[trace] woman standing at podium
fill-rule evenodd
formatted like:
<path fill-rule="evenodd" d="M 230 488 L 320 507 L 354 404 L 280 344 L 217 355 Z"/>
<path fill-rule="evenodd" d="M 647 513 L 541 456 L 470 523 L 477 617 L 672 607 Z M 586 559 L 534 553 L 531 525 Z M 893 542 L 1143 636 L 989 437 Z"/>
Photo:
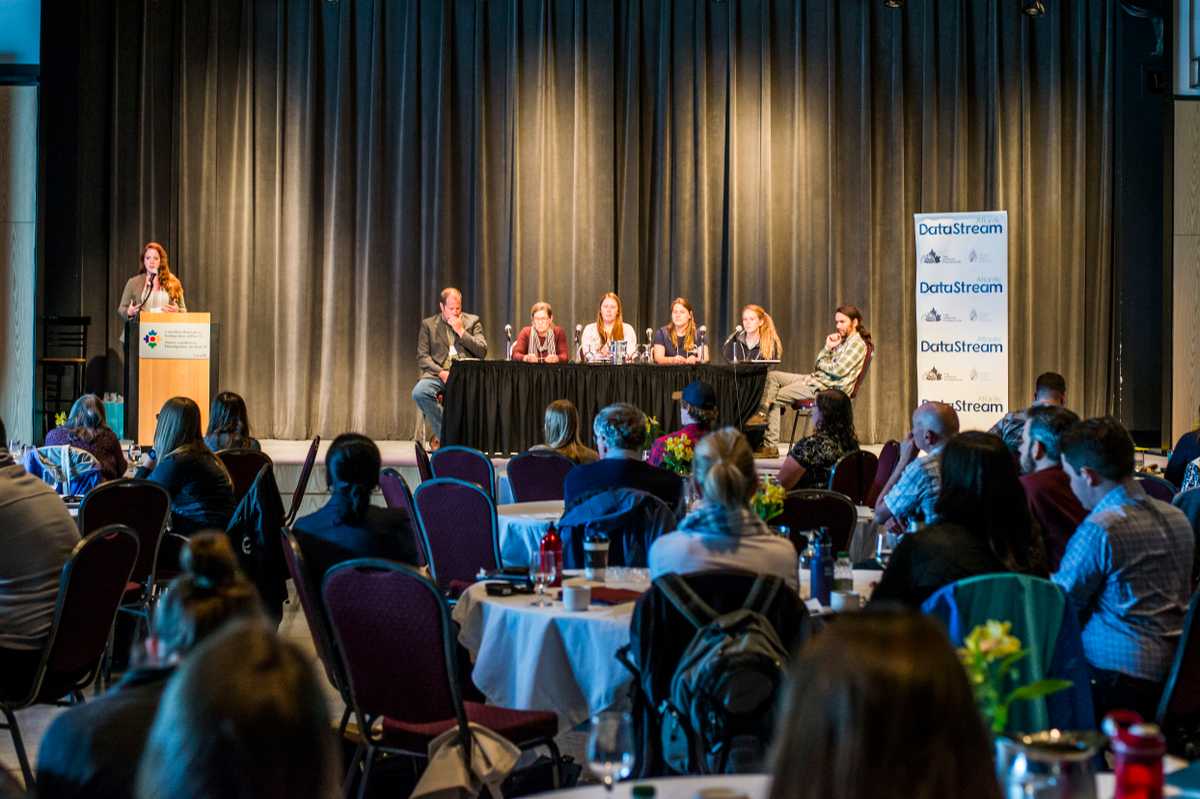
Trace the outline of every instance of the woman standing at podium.
<path fill-rule="evenodd" d="M 170 272 L 167 253 L 162 245 L 156 242 L 149 242 L 143 247 L 142 268 L 139 274 L 129 279 L 124 289 L 118 313 L 121 319 L 134 319 L 141 310 L 159 312 L 186 312 L 181 282 Z"/>

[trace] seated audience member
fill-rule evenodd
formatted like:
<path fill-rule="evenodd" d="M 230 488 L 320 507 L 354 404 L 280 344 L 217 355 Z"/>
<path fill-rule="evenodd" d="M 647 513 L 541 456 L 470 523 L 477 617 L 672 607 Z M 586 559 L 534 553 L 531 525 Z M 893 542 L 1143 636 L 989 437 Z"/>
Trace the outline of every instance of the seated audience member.
<path fill-rule="evenodd" d="M 940 487 L 940 451 L 947 441 L 958 433 L 959 421 L 954 408 L 941 402 L 926 402 L 913 411 L 912 429 L 901 445 L 896 466 L 882 489 L 875 508 L 875 521 L 880 525 L 888 525 L 893 529 L 903 530 L 912 521 L 922 524 L 934 524 L 937 520 L 936 503 Z M 918 456 L 919 451 L 924 451 L 924 455 Z"/>
<path fill-rule="evenodd" d="M 1088 513 L 1071 490 L 1070 481 L 1062 467 L 1059 443 L 1062 434 L 1080 418 L 1070 410 L 1054 405 L 1032 406 L 1028 411 L 1020 449 L 1021 481 L 1032 517 L 1041 529 L 1047 556 L 1047 566 L 1050 571 L 1056 571 L 1068 541 Z"/>
<path fill-rule="evenodd" d="M 200 410 L 192 399 L 175 396 L 165 402 L 158 416 L 153 451 L 145 454 L 136 476 L 162 485 L 171 496 L 171 531 L 187 536 L 201 529 L 227 529 L 235 508 L 235 499 L 231 477 L 222 463 L 205 444 L 201 434 Z"/>
<path fill-rule="evenodd" d="M 119 441 L 107 424 L 105 409 L 102 400 L 94 394 L 84 394 L 74 402 L 64 424 L 54 428 L 46 434 L 45 446 L 56 446 L 69 445 L 89 452 L 99 461 L 103 479 L 111 480 L 123 477 L 128 466 Z"/>
<path fill-rule="evenodd" d="M 879 611 L 844 615 L 806 643 L 794 659 L 774 738 L 771 799 L 876 799 L 881 796 L 932 799 L 999 799 L 1000 793 L 992 764 L 992 746 L 961 663 L 938 621 L 917 614 Z M 930 722 L 931 708 L 937 708 L 937 723 Z"/>
<path fill-rule="evenodd" d="M 578 411 L 570 400 L 561 399 L 554 401 L 547 406 L 544 415 L 543 430 L 545 443 L 530 448 L 534 450 L 549 450 L 557 453 L 577 464 L 592 463 L 599 459 L 599 453 L 582 443 L 579 433 L 579 418 Z"/>
<path fill-rule="evenodd" d="M 1050 371 L 1037 376 L 1033 401 L 1029 408 L 1011 411 L 999 420 L 988 432 L 1000 436 L 1015 458 L 1020 455 L 1023 429 L 1030 409 L 1045 406 L 1056 406 L 1060 407 L 1065 405 L 1066 383 L 1062 375 Z"/>
<path fill-rule="evenodd" d="M 205 438 L 205 444 L 214 452 L 226 449 L 246 448 L 256 450 L 262 450 L 259 441 L 251 436 L 247 411 L 244 399 L 234 392 L 225 391 L 219 393 L 214 399 L 211 405 L 208 428 Z"/>
<path fill-rule="evenodd" d="M 1185 465 L 1184 477 L 1180 486 L 1180 491 L 1184 492 L 1192 490 L 1200 486 L 1200 456 Z"/>
<path fill-rule="evenodd" d="M 611 358 L 611 345 L 613 341 L 624 341 L 626 349 L 626 360 L 633 360 L 637 357 L 638 340 L 636 331 L 632 325 L 624 321 L 620 298 L 614 293 L 610 292 L 603 295 L 598 311 L 596 321 L 587 325 L 583 330 L 580 341 L 580 361 L 606 361 Z"/>
<path fill-rule="evenodd" d="M 1016 572 L 1042 577 L 1048 576 L 1042 542 L 1033 524 L 1011 455 L 999 437 L 983 432 L 965 432 L 950 439 L 941 451 L 941 483 L 936 506 L 937 524 L 901 538 L 872 597 L 872 602 L 898 601 L 917 609 L 937 589 L 961 579 L 987 573 Z"/>
<path fill-rule="evenodd" d="M 1184 473 L 1187 466 L 1200 457 L 1200 427 L 1185 433 L 1179 438 L 1171 452 L 1165 472 L 1165 478 L 1179 489 L 1183 485 Z"/>
<path fill-rule="evenodd" d="M 758 485 L 753 453 L 745 437 L 734 428 L 724 428 L 703 437 L 695 449 L 692 477 L 702 503 L 681 521 L 678 529 L 655 540 L 649 551 L 649 565 L 652 579 L 669 572 L 684 574 L 708 571 L 737 570 L 780 577 L 794 590 L 799 589 L 797 554 L 790 540 L 775 533 L 758 516 L 749 505 Z"/>
<path fill-rule="evenodd" d="M 693 364 L 708 360 L 697 329 L 692 306 L 685 298 L 677 297 L 672 302 L 670 323 L 658 329 L 653 339 L 652 350 L 653 362 L 657 364 Z"/>
<path fill-rule="evenodd" d="M 416 533 L 406 510 L 378 507 L 370 504 L 371 495 L 378 484 L 382 458 L 377 445 L 368 437 L 353 433 L 338 435 L 332 443 L 325 459 L 330 499 L 322 508 L 296 521 L 293 531 L 305 559 L 310 577 L 318 587 L 329 568 L 347 560 L 370 557 L 396 561 L 413 565 L 417 563 Z"/>
<path fill-rule="evenodd" d="M 802 488 L 824 488 L 828 486 L 834 465 L 844 456 L 859 449 L 853 421 L 853 405 L 847 394 L 838 389 L 827 389 L 818 393 L 812 411 L 812 434 L 794 443 L 780 469 L 778 480 L 785 489 Z"/>
<path fill-rule="evenodd" d="M 674 432 L 661 436 L 653 443 L 647 462 L 654 466 L 661 466 L 666 451 L 665 446 L 666 440 L 682 434 L 688 438 L 694 446 L 705 434 L 712 430 L 718 418 L 717 396 L 712 386 L 702 381 L 696 380 L 684 387 L 681 397 L 681 419 L 683 427 Z"/>
<path fill-rule="evenodd" d="M 261 607 L 254 587 L 239 573 L 235 556 L 225 535 L 218 533 L 199 533 L 191 538 L 181 557 L 183 574 L 173 581 L 154 609 L 153 628 L 147 641 L 144 664 L 128 671 L 120 682 L 102 697 L 70 709 L 55 719 L 41 741 L 37 767 L 38 793 L 42 799 L 82 799 L 96 797 L 107 799 L 133 799 L 137 766 L 167 682 L 178 664 L 193 648 L 231 619 L 260 617 Z"/>
<path fill-rule="evenodd" d="M 52 623 L 62 569 L 80 538 L 79 531 L 62 500 L 52 488 L 14 462 L 6 446 L 8 440 L 4 425 L 0 419 L 0 536 L 0 697 L 23 698 L 31 688 Z"/>
<path fill-rule="evenodd" d="M 778 360 L 782 358 L 782 345 L 770 315 L 760 305 L 748 304 L 742 310 L 741 323 L 742 331 L 737 333 L 723 348 L 723 356 L 727 362 L 737 362 L 763 360 Z"/>
<path fill-rule="evenodd" d="M 682 481 L 677 475 L 643 462 L 641 456 L 646 437 L 646 420 L 644 414 L 634 406 L 624 403 L 615 403 L 600 410 L 592 424 L 601 460 L 579 466 L 569 472 L 564 482 L 565 507 L 569 508 L 588 495 L 614 488 L 630 488 L 642 490 L 655 495 L 673 509 L 678 508 L 682 494 Z"/>
<path fill-rule="evenodd" d="M 561 327 L 553 323 L 553 310 L 548 302 L 536 302 L 531 309 L 531 325 L 522 328 L 512 348 L 511 360 L 532 363 L 564 363 L 569 362 L 570 356 L 566 333 Z"/>
<path fill-rule="evenodd" d="M 234 623 L 204 641 L 182 664 L 165 689 L 138 771 L 135 795 L 141 799 L 331 799 L 338 795 L 339 761 L 326 700 L 309 655 L 260 623 L 247 621 Z"/>
<path fill-rule="evenodd" d="M 1154 718 L 1166 675 L 1172 662 L 1191 594 L 1194 534 L 1182 511 L 1147 495 L 1134 478 L 1134 445 L 1126 429 L 1114 418 L 1103 417 L 1076 423 L 1060 439 L 1063 467 L 1080 502 L 1090 512 L 1069 541 L 1058 571 L 1052 576 L 1079 609 L 1084 652 L 1093 674 L 1093 693 L 1097 719 L 1116 707 L 1136 710 L 1146 718 Z"/>

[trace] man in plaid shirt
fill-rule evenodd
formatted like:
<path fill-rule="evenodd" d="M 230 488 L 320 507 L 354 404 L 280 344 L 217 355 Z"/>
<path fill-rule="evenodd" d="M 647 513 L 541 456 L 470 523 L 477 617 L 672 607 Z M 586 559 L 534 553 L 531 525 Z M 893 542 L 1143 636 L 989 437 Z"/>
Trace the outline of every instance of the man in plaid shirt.
<path fill-rule="evenodd" d="M 989 431 L 1002 439 L 1015 457 L 1020 458 L 1023 433 L 1028 416 L 1029 409 L 1012 410 L 994 424 Z M 1052 406 L 1064 407 L 1065 403 L 1066 385 L 1064 377 L 1058 373 L 1047 372 L 1038 376 L 1035 385 L 1035 393 L 1031 407 Z"/>
<path fill-rule="evenodd" d="M 1051 577 L 1069 596 L 1080 615 L 1084 652 L 1092 671 L 1092 686 L 1097 718 L 1113 708 L 1129 708 L 1152 720 L 1178 643 L 1190 597 L 1194 534 L 1182 511 L 1147 495 L 1134 478 L 1134 444 L 1124 427 L 1116 419 L 1106 417 L 1077 422 L 1063 434 L 1060 444 L 1063 467 L 1071 480 L 1071 489 L 1089 513 L 1069 541 L 1058 571 Z"/>
<path fill-rule="evenodd" d="M 782 406 L 799 399 L 813 399 L 819 391 L 830 388 L 837 388 L 850 395 L 863 368 L 871 339 L 870 334 L 862 325 L 862 313 L 854 305 L 841 305 L 835 312 L 835 331 L 827 336 L 824 347 L 817 356 L 813 372 L 802 374 L 774 371 L 768 372 L 759 406 L 759 418 L 766 421 L 767 428 L 761 449 L 755 453 L 757 457 L 778 457 L 778 445 Z"/>

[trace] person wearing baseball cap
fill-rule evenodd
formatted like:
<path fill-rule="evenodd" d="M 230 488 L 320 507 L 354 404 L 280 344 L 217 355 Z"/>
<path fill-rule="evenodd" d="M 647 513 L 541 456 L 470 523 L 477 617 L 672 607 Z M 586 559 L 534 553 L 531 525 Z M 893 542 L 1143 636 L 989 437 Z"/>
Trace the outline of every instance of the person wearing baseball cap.
<path fill-rule="evenodd" d="M 683 434 L 689 438 L 694 446 L 700 439 L 714 428 L 718 418 L 717 392 L 710 384 L 696 379 L 683 389 L 681 397 L 681 420 L 684 426 L 678 430 L 660 437 L 654 442 L 647 463 L 656 466 L 661 466 L 665 452 L 665 443 L 667 439 Z"/>

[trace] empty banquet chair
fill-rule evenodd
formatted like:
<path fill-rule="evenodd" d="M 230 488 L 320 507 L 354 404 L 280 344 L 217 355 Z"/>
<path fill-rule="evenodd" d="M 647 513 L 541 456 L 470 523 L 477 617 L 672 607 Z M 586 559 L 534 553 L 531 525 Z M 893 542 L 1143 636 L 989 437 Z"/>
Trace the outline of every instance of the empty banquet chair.
<path fill-rule="evenodd" d="M 1170 503 L 1177 492 L 1174 485 L 1162 478 L 1152 475 L 1144 475 L 1138 474 L 1135 478 L 1148 495 L 1155 499 Z"/>
<path fill-rule="evenodd" d="M 234 496 L 235 504 L 241 501 L 255 481 L 261 469 L 265 466 L 272 465 L 271 457 L 260 450 L 247 448 L 224 449 L 215 453 L 224 465 L 229 473 L 233 483 Z"/>
<path fill-rule="evenodd" d="M 564 513 L 559 522 L 558 530 L 563 546 L 563 569 L 583 569 L 583 543 L 588 534 L 603 533 L 609 540 L 609 565 L 643 568 L 647 567 L 650 547 L 657 538 L 675 529 L 677 521 L 674 513 L 666 503 L 653 494 L 630 488 L 619 488 L 600 491 L 581 500 Z"/>
<path fill-rule="evenodd" d="M 477 484 L 454 478 L 434 478 L 419 485 L 413 495 L 420 535 L 433 579 L 443 591 L 449 591 L 474 580 L 480 569 L 487 571 L 498 569 L 501 564 L 496 510 L 491 498 Z"/>
<path fill-rule="evenodd" d="M 414 442 L 415 456 L 416 463 L 421 483 L 434 477 L 429 453 L 419 441 Z"/>
<path fill-rule="evenodd" d="M 419 529 L 419 525 L 412 492 L 406 480 L 394 468 L 388 467 L 381 471 L 379 485 L 386 504 L 390 508 L 404 510 L 409 516 L 414 531 Z M 424 551 L 424 544 L 418 534 L 417 539 L 418 565 L 425 565 L 428 559 Z"/>
<path fill-rule="evenodd" d="M 564 499 L 564 481 L 568 472 L 575 467 L 575 463 L 554 451 L 528 450 L 517 455 L 508 462 L 507 473 L 514 501 L 521 502 L 560 500 Z"/>
<path fill-rule="evenodd" d="M 323 600 L 349 682 L 354 713 L 363 735 L 348 770 L 346 788 L 350 788 L 362 763 L 358 796 L 365 796 L 373 765 L 379 753 L 401 754 L 416 758 L 428 757 L 430 741 L 457 726 L 461 741 L 471 741 L 468 723 L 482 725 L 507 739 L 523 750 L 546 745 L 557 766 L 560 757 L 553 739 L 559 726 L 556 713 L 518 710 L 466 701 L 461 696 L 455 644 L 456 631 L 446 602 L 438 587 L 411 567 L 379 559 L 357 559 L 336 566 L 327 573 L 323 583 Z M 404 663 L 404 679 L 397 679 L 395 664 Z"/>
<path fill-rule="evenodd" d="M 117 611 L 139 553 L 137 534 L 123 525 L 109 525 L 82 539 L 75 547 L 62 570 L 52 625 L 37 673 L 27 690 L 20 695 L 0 696 L 0 709 L 6 718 L 3 727 L 9 730 L 26 785 L 31 788 L 35 783 L 15 712 L 39 704 L 56 704 L 67 695 L 76 701 L 82 701 L 82 692 L 98 675 Z"/>
<path fill-rule="evenodd" d="M 479 450 L 462 446 L 444 446 L 434 452 L 429 458 L 434 478 L 446 477 L 461 479 L 475 484 L 481 487 L 494 502 L 495 498 L 495 471 L 491 460 Z"/>
<path fill-rule="evenodd" d="M 1022 685 L 1046 678 L 1060 678 L 1072 681 L 1072 688 L 1036 700 L 1013 703 L 1006 728 L 1010 731 L 1044 730 L 1052 727 L 1075 730 L 1095 728 L 1095 723 L 1088 665 L 1084 655 L 1080 629 L 1075 609 L 1061 588 L 1049 580 L 1016 573 L 997 573 L 966 578 L 941 588 L 924 602 L 921 612 L 938 617 L 947 627 L 950 640 L 956 647 L 960 646 L 975 627 L 991 620 L 1011 623 L 1011 632 L 1029 653 L 1015 668 L 1019 675 L 1014 684 Z"/>
<path fill-rule="evenodd" d="M 1191 598 L 1171 668 L 1168 672 L 1155 720 L 1167 737 L 1168 752 L 1191 761 L 1200 757 L 1200 734 L 1195 723 L 1200 717 L 1200 632 L 1195 628 L 1197 609 L 1200 604 L 1200 592 L 1196 592 Z"/>
<path fill-rule="evenodd" d="M 878 457 L 878 462 L 875 476 L 871 486 L 865 497 L 863 504 L 873 508 L 877 502 L 880 495 L 899 459 L 899 442 L 895 440 L 888 440 L 883 446 Z"/>
<path fill-rule="evenodd" d="M 295 487 L 293 491 L 291 502 L 285 518 L 285 526 L 290 527 L 297 517 L 315 464 L 321 438 L 317 435 L 311 443 L 305 460 L 303 464 Z"/>
<path fill-rule="evenodd" d="M 875 478 L 878 468 L 878 457 L 869 451 L 860 449 L 846 454 L 835 464 L 830 476 L 829 489 L 846 495 L 857 505 L 863 505 Z"/>
<path fill-rule="evenodd" d="M 848 550 L 857 521 L 857 508 L 850 498 L 838 492 L 821 489 L 803 489 L 789 492 L 785 497 L 783 513 L 772 520 L 773 525 L 789 527 L 791 539 L 800 554 L 806 546 L 810 532 L 823 527 L 828 529 L 834 554 Z"/>

